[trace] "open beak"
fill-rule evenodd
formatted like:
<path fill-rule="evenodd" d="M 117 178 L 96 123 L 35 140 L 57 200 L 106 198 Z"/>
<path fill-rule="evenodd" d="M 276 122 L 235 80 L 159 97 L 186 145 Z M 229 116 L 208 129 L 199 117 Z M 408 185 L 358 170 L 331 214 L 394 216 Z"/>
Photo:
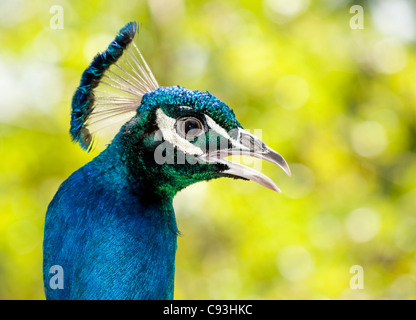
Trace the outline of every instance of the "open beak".
<path fill-rule="evenodd" d="M 231 176 L 254 181 L 276 192 L 281 192 L 281 191 L 274 181 L 260 172 L 236 162 L 224 159 L 228 156 L 235 155 L 249 156 L 268 161 L 277 165 L 289 176 L 291 175 L 290 169 L 287 163 L 281 155 L 263 143 L 260 139 L 246 131 L 239 128 L 236 132 L 236 137 L 230 138 L 231 148 L 218 150 L 206 153 L 200 157 L 205 161 L 212 163 L 220 163 L 225 165 L 229 168 L 222 172 Z"/>

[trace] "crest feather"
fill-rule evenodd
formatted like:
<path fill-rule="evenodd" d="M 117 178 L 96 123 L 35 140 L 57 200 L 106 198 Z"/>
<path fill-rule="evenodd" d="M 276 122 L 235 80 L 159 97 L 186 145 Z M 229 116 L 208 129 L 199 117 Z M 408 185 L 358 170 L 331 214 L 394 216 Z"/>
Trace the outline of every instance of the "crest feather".
<path fill-rule="evenodd" d="M 96 55 L 87 69 L 83 72 L 79 86 L 74 94 L 72 101 L 71 126 L 70 131 L 73 141 L 78 142 L 83 149 L 90 151 L 93 144 L 93 134 L 100 129 L 128 120 L 134 116 L 144 94 L 156 90 L 159 86 L 136 44 L 132 41 L 136 34 L 137 22 L 128 22 L 121 30 L 105 51 Z"/>

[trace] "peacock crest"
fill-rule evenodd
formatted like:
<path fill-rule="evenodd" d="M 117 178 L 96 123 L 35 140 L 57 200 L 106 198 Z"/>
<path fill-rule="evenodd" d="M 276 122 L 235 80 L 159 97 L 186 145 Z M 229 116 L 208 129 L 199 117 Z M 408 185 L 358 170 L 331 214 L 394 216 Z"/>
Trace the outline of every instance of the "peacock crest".
<path fill-rule="evenodd" d="M 96 55 L 91 63 L 82 75 L 80 84 L 73 97 L 72 102 L 71 127 L 70 132 L 74 142 L 78 142 L 83 149 L 90 151 L 94 143 L 93 137 L 97 131 L 118 124 L 122 124 L 134 116 L 144 94 L 156 90 L 159 85 L 137 46 L 133 40 L 137 32 L 137 22 L 130 22 L 121 29 L 116 37 L 105 51 Z"/>

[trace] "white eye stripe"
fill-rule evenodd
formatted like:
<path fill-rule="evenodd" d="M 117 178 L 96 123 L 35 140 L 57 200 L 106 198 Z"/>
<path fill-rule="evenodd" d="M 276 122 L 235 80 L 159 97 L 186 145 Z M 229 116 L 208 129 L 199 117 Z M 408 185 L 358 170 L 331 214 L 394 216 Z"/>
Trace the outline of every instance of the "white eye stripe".
<path fill-rule="evenodd" d="M 240 143 L 239 138 L 240 140 L 240 129 L 231 129 L 233 130 L 237 130 L 237 139 L 232 138 L 227 131 L 216 123 L 213 119 L 206 115 L 205 115 L 208 126 L 217 133 L 230 141 L 234 147 L 240 148 L 240 149 L 249 151 L 250 149 L 244 145 Z M 256 137 L 254 136 L 250 134 L 251 136 Z"/>
<path fill-rule="evenodd" d="M 230 135 L 228 134 L 226 130 L 217 124 L 213 119 L 206 115 L 205 116 L 206 120 L 209 127 L 220 135 L 229 140 L 231 139 Z"/>
<path fill-rule="evenodd" d="M 190 142 L 179 135 L 176 131 L 175 127 L 176 119 L 167 116 L 160 108 L 156 110 L 156 122 L 158 127 L 161 131 L 164 139 L 185 153 L 196 155 L 201 155 L 204 153 L 203 150 L 197 147 Z"/>
<path fill-rule="evenodd" d="M 192 110 L 194 109 L 188 106 L 179 106 L 179 108 L 184 109 Z"/>

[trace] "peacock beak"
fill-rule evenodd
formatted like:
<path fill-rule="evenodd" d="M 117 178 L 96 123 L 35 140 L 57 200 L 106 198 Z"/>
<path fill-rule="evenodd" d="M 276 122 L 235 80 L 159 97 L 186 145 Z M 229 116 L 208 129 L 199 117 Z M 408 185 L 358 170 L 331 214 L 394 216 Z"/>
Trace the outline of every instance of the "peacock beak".
<path fill-rule="evenodd" d="M 289 176 L 291 175 L 290 169 L 284 158 L 278 153 L 269 147 L 258 138 L 245 130 L 239 128 L 231 135 L 229 140 L 231 147 L 227 149 L 222 149 L 209 152 L 202 155 L 200 159 L 210 163 L 220 163 L 225 165 L 229 168 L 222 172 L 227 175 L 240 178 L 254 181 L 276 192 L 281 192 L 281 191 L 274 181 L 265 175 L 258 171 L 239 163 L 224 159 L 229 156 L 234 155 L 248 156 L 258 158 L 276 164 Z"/>

